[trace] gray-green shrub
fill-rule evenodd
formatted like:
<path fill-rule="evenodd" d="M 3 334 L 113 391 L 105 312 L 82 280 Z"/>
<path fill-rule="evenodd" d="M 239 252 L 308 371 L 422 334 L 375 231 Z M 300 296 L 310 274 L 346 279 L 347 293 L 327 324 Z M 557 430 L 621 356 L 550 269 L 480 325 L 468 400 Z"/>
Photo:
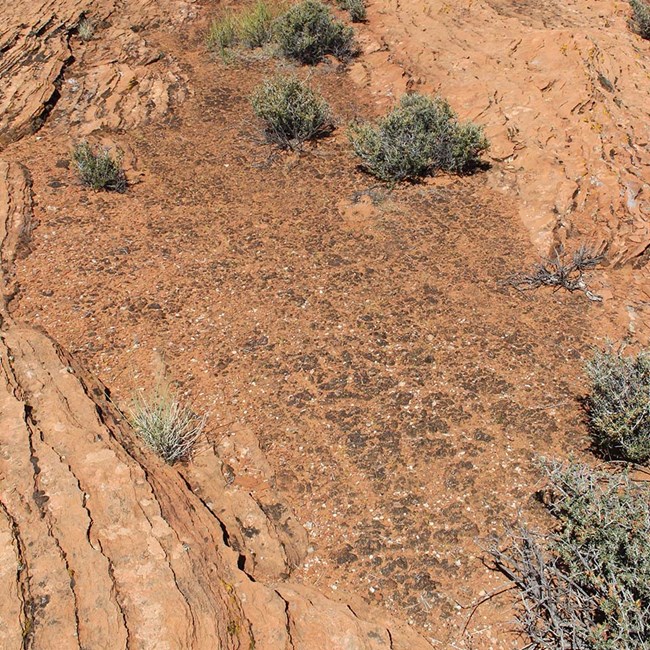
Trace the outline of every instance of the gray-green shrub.
<path fill-rule="evenodd" d="M 277 19 L 275 27 L 275 36 L 282 53 L 287 57 L 305 64 L 316 64 L 329 54 L 333 55 L 342 60 L 347 60 L 355 54 L 356 50 L 353 30 L 335 19 L 328 6 L 317 0 L 304 0 L 291 8 Z"/>
<path fill-rule="evenodd" d="M 364 0 L 337 0 L 337 4 L 340 8 L 349 12 L 350 17 L 353 22 L 362 22 L 366 20 L 367 13 Z"/>
<path fill-rule="evenodd" d="M 609 348 L 602 351 L 597 351 L 586 365 L 586 372 L 590 381 L 590 392 L 587 399 L 590 430 L 596 447 L 606 456 L 644 464 L 650 459 L 650 353 L 642 352 L 635 356 L 624 355 L 620 350 L 616 351 Z"/>
<path fill-rule="evenodd" d="M 122 152 L 118 150 L 116 154 L 112 156 L 109 149 L 101 147 L 94 148 L 88 143 L 84 141 L 75 145 L 72 152 L 72 157 L 82 182 L 93 189 L 121 192 L 126 191 L 127 183 L 122 166 Z"/>
<path fill-rule="evenodd" d="M 305 141 L 324 135 L 332 129 L 331 113 L 328 104 L 306 83 L 294 76 L 278 76 L 265 82 L 256 89 L 251 99 L 254 112 L 263 121 L 267 138 L 271 141 L 285 148 L 295 148 Z"/>
<path fill-rule="evenodd" d="M 629 0 L 633 11 L 633 25 L 635 29 L 639 34 L 641 36 L 646 39 L 650 39 L 650 5 L 642 0 Z"/>
<path fill-rule="evenodd" d="M 532 642 L 527 648 L 549 650 L 650 650 L 650 489 L 644 484 L 634 483 L 625 473 L 616 475 L 595 471 L 584 465 L 551 463 L 545 466 L 549 485 L 544 495 L 546 505 L 558 524 L 554 533 L 544 536 L 522 527 L 514 533 L 506 551 L 493 546 L 491 552 L 497 567 L 517 585 L 521 600 L 519 620 Z"/>
<path fill-rule="evenodd" d="M 433 174 L 437 170 L 459 173 L 467 172 L 479 162 L 480 155 L 488 149 L 489 144 L 481 127 L 470 122 L 460 123 L 447 101 L 439 97 L 432 97 L 414 93 L 404 95 L 396 107 L 376 124 L 356 124 L 351 127 L 349 135 L 355 152 L 360 159 L 363 169 L 385 181 L 414 180 Z"/>

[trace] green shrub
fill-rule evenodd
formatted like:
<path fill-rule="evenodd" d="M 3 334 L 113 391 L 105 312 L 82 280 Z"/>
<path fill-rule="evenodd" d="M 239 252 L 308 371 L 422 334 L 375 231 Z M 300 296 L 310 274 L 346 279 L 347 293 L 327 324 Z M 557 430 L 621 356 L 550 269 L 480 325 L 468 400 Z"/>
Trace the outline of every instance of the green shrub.
<path fill-rule="evenodd" d="M 633 11 L 633 24 L 639 35 L 646 39 L 650 39 L 650 5 L 642 0 L 629 0 Z"/>
<path fill-rule="evenodd" d="M 340 8 L 349 12 L 350 17 L 353 22 L 365 22 L 367 14 L 364 0 L 337 0 L 337 4 Z"/>
<path fill-rule="evenodd" d="M 348 7 L 347 7 L 350 17 L 353 22 L 362 22 L 366 20 L 367 14 L 365 5 L 364 0 L 348 0 Z"/>
<path fill-rule="evenodd" d="M 644 463 L 650 459 L 650 353 L 642 352 L 636 356 L 624 356 L 621 351 L 607 349 L 596 353 L 586 366 L 586 371 L 591 383 L 591 389 L 587 400 L 590 428 L 595 445 L 604 455 L 633 462 Z"/>
<path fill-rule="evenodd" d="M 85 141 L 77 144 L 73 149 L 72 156 L 82 182 L 93 189 L 121 192 L 125 192 L 127 185 L 126 177 L 122 169 L 122 152 L 118 150 L 114 158 L 108 149 L 99 147 L 95 150 Z"/>
<path fill-rule="evenodd" d="M 523 527 L 515 534 L 507 551 L 491 548 L 497 567 L 520 588 L 521 603 L 520 620 L 532 643 L 526 647 L 549 650 L 650 650 L 650 491 L 646 485 L 633 483 L 626 474 L 610 475 L 578 464 L 562 465 L 554 462 L 546 467 L 549 484 L 544 500 L 559 525 L 553 534 L 543 537 Z"/>
<path fill-rule="evenodd" d="M 279 76 L 263 83 L 254 93 L 251 101 L 255 114 L 263 121 L 268 139 L 285 148 L 296 148 L 304 141 L 317 138 L 329 132 L 332 128 L 331 115 L 328 104 L 305 83 L 294 76 Z"/>
<path fill-rule="evenodd" d="M 395 181 L 409 179 L 413 180 L 432 174 L 437 170 L 459 173 L 467 172 L 479 162 L 479 157 L 489 146 L 481 127 L 469 122 L 459 123 L 455 114 L 447 102 L 439 97 L 432 98 L 416 93 L 405 95 L 394 109 L 375 126 L 368 124 L 352 125 L 349 136 L 355 152 L 360 158 L 365 169 L 382 180 Z"/>
<path fill-rule="evenodd" d="M 342 60 L 348 59 L 354 55 L 356 51 L 352 29 L 335 20 L 329 8 L 317 0 L 304 0 L 292 7 L 276 20 L 275 36 L 282 52 L 285 56 L 305 64 L 315 64 L 321 61 L 325 55 L 331 54 Z"/>
<path fill-rule="evenodd" d="M 167 389 L 160 389 L 151 395 L 146 397 L 140 396 L 134 400 L 130 415 L 130 422 L 135 432 L 146 444 L 169 464 L 186 459 L 190 456 L 202 432 L 205 419 L 197 416 L 191 409 L 182 405 L 176 397 Z"/>

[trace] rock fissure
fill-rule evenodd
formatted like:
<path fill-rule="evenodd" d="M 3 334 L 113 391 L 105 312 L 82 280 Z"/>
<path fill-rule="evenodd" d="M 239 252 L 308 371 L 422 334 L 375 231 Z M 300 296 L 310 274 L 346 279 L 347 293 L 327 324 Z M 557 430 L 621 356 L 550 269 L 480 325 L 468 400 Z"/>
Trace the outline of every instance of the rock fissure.
<path fill-rule="evenodd" d="M 111 600 L 117 607 L 126 636 L 126 640 L 124 646 L 125 650 L 132 650 L 134 647 L 123 600 L 116 582 L 113 564 L 110 557 L 104 551 L 100 540 L 98 538 L 97 543 L 99 548 L 99 552 L 106 558 L 107 564 L 107 571 L 111 582 L 111 586 L 109 595 Z"/>
<path fill-rule="evenodd" d="M 294 635 L 292 630 L 293 624 L 290 611 L 290 604 L 288 600 L 286 600 L 278 590 L 275 590 L 275 594 L 280 598 L 284 606 L 284 613 L 286 624 L 286 629 L 288 637 L 288 646 L 289 650 L 297 650 L 296 646 L 294 642 Z"/>
<path fill-rule="evenodd" d="M 12 541 L 16 557 L 16 580 L 18 588 L 17 591 L 20 602 L 21 619 L 19 623 L 22 639 L 22 648 L 27 650 L 31 637 L 31 633 L 33 624 L 31 607 L 32 599 L 30 588 L 30 582 L 29 567 L 26 561 L 26 555 L 23 541 L 22 541 L 19 528 L 17 523 L 10 513 L 6 505 L 0 499 L 0 508 L 10 526 Z"/>

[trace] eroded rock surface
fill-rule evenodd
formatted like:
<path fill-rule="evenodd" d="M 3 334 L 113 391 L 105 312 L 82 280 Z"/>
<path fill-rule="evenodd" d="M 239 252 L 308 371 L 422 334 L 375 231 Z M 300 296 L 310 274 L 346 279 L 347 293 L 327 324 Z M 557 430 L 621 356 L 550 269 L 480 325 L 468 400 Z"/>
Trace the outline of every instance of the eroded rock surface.
<path fill-rule="evenodd" d="M 371 4 L 366 39 L 369 62 L 357 63 L 356 78 L 362 83 L 368 83 L 382 96 L 402 93 L 407 87 L 439 92 L 448 98 L 461 115 L 486 125 L 492 145 L 493 185 L 518 194 L 520 215 L 541 252 L 570 237 L 610 244 L 610 260 L 621 265 L 639 257 L 650 245 L 650 205 L 648 201 L 650 153 L 650 106 L 647 89 L 650 70 L 650 44 L 632 32 L 627 24 L 631 13 L 627 2 L 588 2 L 552 3 L 489 1 L 462 3 L 385 0 Z"/>
<path fill-rule="evenodd" d="M 101 128 L 125 129 L 165 115 L 172 104 L 183 101 L 187 91 L 184 78 L 177 66 L 160 48 L 138 34 L 147 26 L 161 20 L 170 26 L 192 15 L 190 4 L 169 0 L 164 2 L 100 0 L 90 2 L 42 0 L 37 2 L 19 3 L 3 0 L 0 4 L 0 13 L 3 18 L 0 28 L 0 76 L 4 80 L 0 90 L 0 147 L 37 131 L 51 117 L 63 134 L 72 124 L 78 127 L 77 136 L 87 135 Z M 78 26 L 84 17 L 101 38 L 84 41 L 78 36 Z"/>

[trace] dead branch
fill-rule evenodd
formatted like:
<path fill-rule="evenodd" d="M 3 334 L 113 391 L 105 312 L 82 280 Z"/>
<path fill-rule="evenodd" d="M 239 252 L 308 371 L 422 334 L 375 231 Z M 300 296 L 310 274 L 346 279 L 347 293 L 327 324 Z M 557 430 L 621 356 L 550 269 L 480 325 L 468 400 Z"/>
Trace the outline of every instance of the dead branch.
<path fill-rule="evenodd" d="M 597 253 L 587 245 L 581 245 L 572 255 L 568 255 L 561 246 L 555 249 L 551 257 L 543 258 L 541 262 L 534 265 L 531 273 L 516 273 L 509 277 L 504 283 L 522 291 L 536 289 L 543 286 L 550 286 L 555 290 L 564 289 L 571 292 L 578 291 L 583 292 L 589 300 L 601 302 L 603 298 L 590 291 L 585 281 L 584 274 L 599 265 L 605 258 L 604 253 Z"/>

